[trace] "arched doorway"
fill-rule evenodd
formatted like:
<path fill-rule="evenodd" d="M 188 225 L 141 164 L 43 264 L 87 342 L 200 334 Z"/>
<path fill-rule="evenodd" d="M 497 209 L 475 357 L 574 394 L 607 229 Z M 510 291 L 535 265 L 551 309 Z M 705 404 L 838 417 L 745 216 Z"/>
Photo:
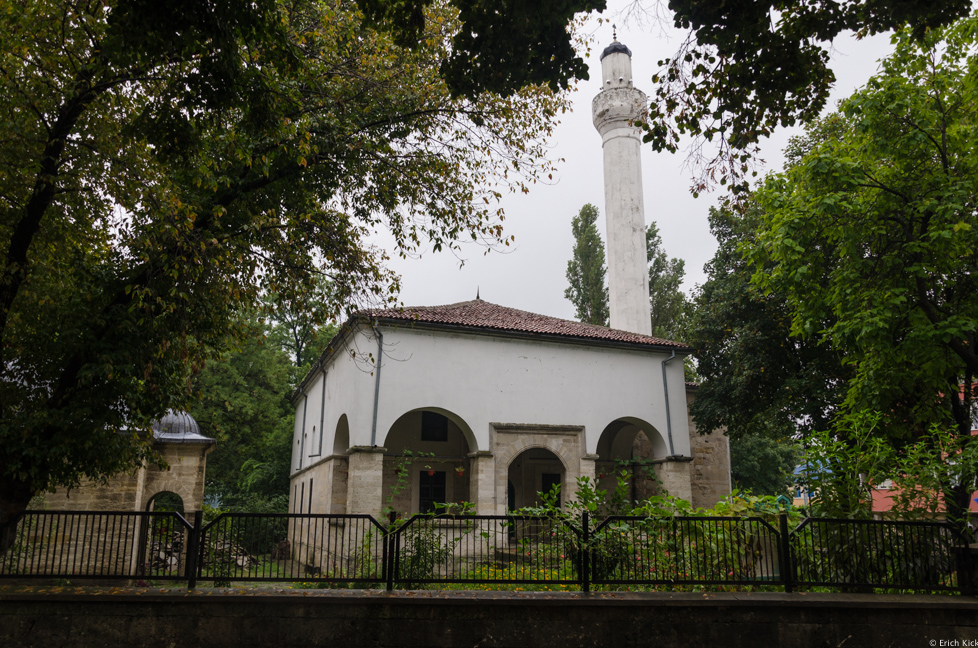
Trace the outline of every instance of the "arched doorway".
<path fill-rule="evenodd" d="M 183 499 L 180 495 L 171 491 L 162 491 L 155 494 L 147 503 L 147 512 L 175 512 L 183 515 L 185 511 Z"/>
<path fill-rule="evenodd" d="M 619 485 L 619 477 L 624 476 L 625 486 L 622 496 L 627 502 L 641 501 L 663 492 L 655 472 L 655 465 L 668 455 L 667 446 L 661 434 L 650 424 L 639 419 L 625 417 L 614 421 L 607 425 L 599 437 L 595 467 L 597 487 L 607 492 L 609 497 L 613 497 Z"/>
<path fill-rule="evenodd" d="M 152 514 L 147 517 L 141 527 L 138 557 L 139 573 L 144 576 L 161 575 L 175 575 L 181 573 L 186 559 L 186 529 L 175 514 L 184 515 L 184 499 L 179 495 L 171 491 L 159 491 L 148 500 L 146 508 L 147 512 Z"/>
<path fill-rule="evenodd" d="M 566 498 L 568 487 L 565 483 L 566 477 L 566 469 L 559 457 L 547 448 L 530 448 L 517 455 L 508 466 L 508 478 L 507 509 L 515 509 L 542 504 L 540 493 L 549 493 L 556 488 L 557 494 L 556 504 L 561 505 Z"/>
<path fill-rule="evenodd" d="M 345 455 L 350 447 L 349 423 L 347 415 L 344 413 L 339 418 L 335 429 L 332 450 L 332 454 L 337 455 Z"/>
<path fill-rule="evenodd" d="M 384 441 L 385 452 L 383 468 L 383 500 L 385 505 L 400 513 L 432 512 L 438 509 L 436 504 L 470 502 L 470 454 L 474 447 L 474 436 L 466 423 L 452 412 L 439 408 L 424 408 L 405 413 L 393 423 Z"/>
<path fill-rule="evenodd" d="M 324 510 L 329 513 L 338 514 L 345 514 L 347 510 L 349 462 L 347 454 L 350 447 L 350 438 L 349 421 L 347 416 L 344 412 L 339 417 L 335 427 L 331 454 L 329 460 L 326 483 L 330 485 L 324 494 L 325 502 Z M 293 500 L 296 498 L 296 487 L 294 486 Z"/>

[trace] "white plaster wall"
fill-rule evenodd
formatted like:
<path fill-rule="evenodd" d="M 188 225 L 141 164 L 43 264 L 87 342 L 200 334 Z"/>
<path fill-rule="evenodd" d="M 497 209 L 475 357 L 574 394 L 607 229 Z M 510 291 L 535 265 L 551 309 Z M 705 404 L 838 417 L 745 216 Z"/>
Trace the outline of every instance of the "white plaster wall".
<path fill-rule="evenodd" d="M 350 445 L 371 445 L 370 437 L 374 388 L 374 366 L 368 358 L 368 353 L 377 356 L 377 342 L 371 331 L 357 333 L 334 353 L 327 365 L 325 378 L 321 371 L 305 385 L 304 393 L 295 400 L 296 417 L 293 449 L 292 474 L 318 464 L 332 456 L 337 425 L 342 415 L 346 414 L 350 429 Z M 377 445 L 382 444 L 386 430 L 378 433 Z M 321 455 L 319 451 L 319 432 L 322 428 L 323 432 Z M 307 409 L 303 428 L 303 406 Z M 325 408 L 322 402 L 325 379 Z M 302 436 L 306 436 L 304 448 L 302 442 Z M 308 405 L 303 404 L 308 397 Z"/>
<path fill-rule="evenodd" d="M 384 341 L 376 445 L 381 447 L 397 418 L 410 411 L 435 407 L 452 413 L 470 429 L 469 451 L 491 450 L 489 436 L 491 423 L 583 426 L 587 453 L 596 453 L 598 438 L 606 426 L 617 419 L 635 418 L 652 426 L 665 444 L 667 431 L 661 361 L 671 356 L 666 352 L 633 351 L 456 333 L 447 333 L 383 326 Z M 350 424 L 350 446 L 369 446 L 373 411 L 374 379 L 369 366 L 339 351 L 327 368 L 324 449 L 321 457 L 309 457 L 312 427 L 319 424 L 321 373 L 307 385 L 306 444 L 300 467 L 300 431 L 304 397 L 296 399 L 296 441 L 294 445 L 293 474 L 331 457 L 337 420 L 345 412 Z M 674 454 L 689 456 L 689 433 L 682 362 L 679 356 L 667 365 Z M 370 329 L 354 334 L 357 349 L 372 349 L 376 357 L 376 339 Z"/>
<path fill-rule="evenodd" d="M 489 423 L 504 423 L 584 426 L 587 452 L 595 453 L 599 434 L 615 419 L 633 417 L 651 424 L 665 439 L 667 431 L 661 361 L 670 354 L 642 352 L 473 335 L 440 333 L 419 330 L 384 328 L 385 343 L 378 418 L 378 446 L 399 416 L 406 412 L 423 408 L 442 408 L 455 414 L 471 427 L 470 451 L 489 450 Z M 668 365 L 675 454 L 689 454 L 689 447 L 682 362 L 677 360 Z M 351 445 L 368 445 L 369 424 L 354 426 L 351 419 Z"/>
<path fill-rule="evenodd" d="M 299 470 L 302 458 L 301 447 L 301 439 L 303 432 L 303 416 L 304 398 L 301 398 L 296 401 L 296 411 L 294 423 L 294 429 L 292 449 L 292 455 L 291 472 L 293 473 Z"/>

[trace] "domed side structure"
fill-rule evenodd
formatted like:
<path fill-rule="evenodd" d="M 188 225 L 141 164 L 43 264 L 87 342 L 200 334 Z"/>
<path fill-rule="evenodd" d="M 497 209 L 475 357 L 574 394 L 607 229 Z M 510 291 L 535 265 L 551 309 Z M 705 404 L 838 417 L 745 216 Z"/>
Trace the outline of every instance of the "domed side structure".
<path fill-rule="evenodd" d="M 168 465 L 161 469 L 155 464 L 146 465 L 132 473 L 119 473 L 101 485 L 84 479 L 80 487 L 70 490 L 62 489 L 45 496 L 43 508 L 51 510 L 128 511 L 146 511 L 158 493 L 171 492 L 179 496 L 187 513 L 201 509 L 203 504 L 206 457 L 216 446 L 216 440 L 202 435 L 198 424 L 189 413 L 171 411 L 152 424 L 154 448 Z"/>
<path fill-rule="evenodd" d="M 142 492 L 139 498 L 139 510 L 147 510 L 155 496 L 162 492 L 172 492 L 179 495 L 187 512 L 201 510 L 203 502 L 206 465 L 206 457 L 216 446 L 216 440 L 202 435 L 198 423 L 190 414 L 184 411 L 175 412 L 171 410 L 152 426 L 154 434 L 154 447 L 168 465 L 162 470 L 153 465 L 143 468 L 144 478 Z"/>
<path fill-rule="evenodd" d="M 160 443 L 203 443 L 215 444 L 216 440 L 201 435 L 199 426 L 193 417 L 185 411 L 175 412 L 171 409 L 164 417 L 152 424 L 155 440 Z"/>

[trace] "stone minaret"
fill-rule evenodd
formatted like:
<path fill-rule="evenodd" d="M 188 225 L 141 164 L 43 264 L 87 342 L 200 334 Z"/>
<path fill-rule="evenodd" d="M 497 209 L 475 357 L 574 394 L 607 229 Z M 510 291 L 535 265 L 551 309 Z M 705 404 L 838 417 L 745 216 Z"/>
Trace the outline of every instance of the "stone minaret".
<path fill-rule="evenodd" d="M 592 101 L 593 122 L 603 139 L 607 250 L 609 285 L 610 327 L 651 336 L 651 323 L 641 164 L 641 130 L 634 124 L 645 113 L 648 103 L 644 93 L 632 86 L 631 51 L 616 40 L 601 54 L 602 72 L 602 90 Z"/>

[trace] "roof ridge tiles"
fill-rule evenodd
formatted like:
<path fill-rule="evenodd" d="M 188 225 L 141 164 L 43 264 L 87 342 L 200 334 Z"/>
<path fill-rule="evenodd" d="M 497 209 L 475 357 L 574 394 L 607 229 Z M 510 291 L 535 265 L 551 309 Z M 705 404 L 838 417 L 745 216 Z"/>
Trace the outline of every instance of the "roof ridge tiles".
<path fill-rule="evenodd" d="M 359 317 L 388 319 L 498 330 L 602 340 L 625 343 L 675 347 L 677 349 L 686 349 L 687 345 L 677 342 L 597 325 L 573 321 L 499 305 L 482 299 L 432 306 L 410 306 L 368 309 L 360 312 Z"/>

